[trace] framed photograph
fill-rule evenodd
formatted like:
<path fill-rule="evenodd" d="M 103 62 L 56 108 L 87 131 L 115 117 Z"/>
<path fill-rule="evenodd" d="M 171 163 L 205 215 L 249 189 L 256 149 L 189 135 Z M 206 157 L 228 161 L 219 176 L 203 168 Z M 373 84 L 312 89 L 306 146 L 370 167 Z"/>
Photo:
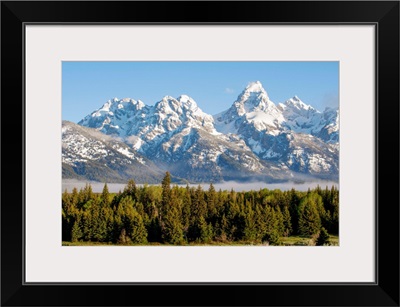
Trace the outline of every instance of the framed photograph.
<path fill-rule="evenodd" d="M 399 306 L 399 1 L 295 1 L 217 2 L 131 1 L 115 2 L 3 1 L 1 5 L 1 157 L 1 304 L 5 306 L 167 306 L 171 305 L 300 306 Z"/>

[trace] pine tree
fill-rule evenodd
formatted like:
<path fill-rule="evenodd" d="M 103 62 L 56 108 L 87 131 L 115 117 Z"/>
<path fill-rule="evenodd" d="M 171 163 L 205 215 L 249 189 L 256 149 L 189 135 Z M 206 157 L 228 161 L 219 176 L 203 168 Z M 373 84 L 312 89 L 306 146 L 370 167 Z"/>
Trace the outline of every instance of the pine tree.
<path fill-rule="evenodd" d="M 89 210 L 91 214 L 92 223 L 90 224 L 92 225 L 91 232 L 91 236 L 92 240 L 96 241 L 101 242 L 105 241 L 107 237 L 107 223 L 105 215 L 104 217 L 104 213 L 101 209 L 99 202 L 96 200 L 92 202 L 92 205 Z"/>
<path fill-rule="evenodd" d="M 83 202 L 85 203 L 89 202 L 89 201 L 94 199 L 94 196 L 93 191 L 91 185 L 87 183 L 85 186 L 85 188 L 83 190 Z"/>
<path fill-rule="evenodd" d="M 101 198 L 101 202 L 102 206 L 109 206 L 110 204 L 110 194 L 108 188 L 107 183 L 105 183 L 102 191 Z"/>
<path fill-rule="evenodd" d="M 334 234 L 338 234 L 339 232 L 339 191 L 336 187 L 332 186 L 330 194 L 330 201 L 332 208 L 331 219 L 331 223 L 330 232 Z"/>
<path fill-rule="evenodd" d="M 76 208 L 77 208 L 79 200 L 79 198 L 78 191 L 76 187 L 74 187 L 71 194 L 70 199 L 71 205 Z"/>
<path fill-rule="evenodd" d="M 206 220 L 207 209 L 207 205 L 204 199 L 204 192 L 199 184 L 193 195 L 192 204 L 190 220 L 188 232 L 188 236 L 189 240 L 194 241 L 199 241 L 201 236 L 201 219 Z"/>
<path fill-rule="evenodd" d="M 224 204 L 224 213 L 227 220 L 228 226 L 227 232 L 226 233 L 228 237 L 228 240 L 235 240 L 236 235 L 238 231 L 237 232 L 237 228 L 236 221 L 240 213 L 240 209 L 238 205 L 235 200 L 236 198 L 236 194 L 233 200 L 231 197 L 231 193 Z"/>
<path fill-rule="evenodd" d="M 82 230 L 80 225 L 81 221 L 81 216 L 79 215 L 78 214 L 77 218 L 74 223 L 71 232 L 71 241 L 73 242 L 77 242 L 81 239 L 83 235 Z"/>
<path fill-rule="evenodd" d="M 266 234 L 267 230 L 266 217 L 265 213 L 262 207 L 259 203 L 257 203 L 255 208 L 254 221 L 256 230 L 256 234 L 255 238 L 257 242 L 262 242 L 262 240 Z"/>
<path fill-rule="evenodd" d="M 182 226 L 178 209 L 176 206 L 172 206 L 164 218 L 164 227 L 162 231 L 162 238 L 164 242 L 177 245 L 185 243 L 184 242 L 183 228 Z"/>
<path fill-rule="evenodd" d="M 317 246 L 328 245 L 330 244 L 329 239 L 330 237 L 327 231 L 324 227 L 322 227 L 319 234 L 316 244 Z"/>
<path fill-rule="evenodd" d="M 66 211 L 68 211 L 71 206 L 70 194 L 68 192 L 66 188 L 62 194 L 62 208 Z"/>
<path fill-rule="evenodd" d="M 138 214 L 136 210 L 132 208 L 132 210 L 129 215 L 128 220 L 128 235 L 130 238 L 132 243 L 137 244 L 143 244 L 147 243 L 147 231 L 144 224 L 142 217 Z"/>
<path fill-rule="evenodd" d="M 171 204 L 171 182 L 170 173 L 168 172 L 166 172 L 165 176 L 162 181 L 162 203 L 163 213 L 165 213 L 170 208 Z"/>
<path fill-rule="evenodd" d="M 300 234 L 298 220 L 299 222 L 299 209 L 298 209 L 300 201 L 300 198 L 298 194 L 293 187 L 290 191 L 289 195 L 290 203 L 289 211 L 290 213 L 292 226 L 292 230 L 294 234 Z"/>
<path fill-rule="evenodd" d="M 266 206 L 265 209 L 265 215 L 266 231 L 264 236 L 262 240 L 263 242 L 267 242 L 272 245 L 279 245 L 280 243 L 280 237 L 278 227 L 278 221 L 276 217 L 275 210 L 270 206 Z"/>
<path fill-rule="evenodd" d="M 184 236 L 187 237 L 187 234 L 190 222 L 191 210 L 191 200 L 190 189 L 188 185 L 187 185 L 186 189 L 185 189 L 183 197 L 182 210 L 182 216 L 181 221 L 183 228 Z"/>
<path fill-rule="evenodd" d="M 129 238 L 129 241 L 135 244 L 143 244 L 147 242 L 147 230 L 145 224 L 141 215 L 137 211 L 134 207 L 134 202 L 131 196 L 127 196 L 122 198 L 120 205 L 117 211 L 118 215 L 121 216 L 122 228 L 120 225 L 120 230 L 125 229 L 126 237 Z"/>
<path fill-rule="evenodd" d="M 299 231 L 301 235 L 308 236 L 313 236 L 319 233 L 321 226 L 321 220 L 318 212 L 316 195 L 311 193 L 307 193 L 307 196 L 301 200 L 299 207 Z"/>
<path fill-rule="evenodd" d="M 292 226 L 290 212 L 288 206 L 284 206 L 283 209 L 283 213 L 282 211 L 283 217 L 284 227 L 284 231 L 283 235 L 287 237 L 288 236 L 292 233 Z"/>
<path fill-rule="evenodd" d="M 206 195 L 207 199 L 207 215 L 209 218 L 210 221 L 211 219 L 214 223 L 216 221 L 217 211 L 216 205 L 217 199 L 217 195 L 214 187 L 212 183 L 211 183 L 209 187 L 209 189 Z"/>
<path fill-rule="evenodd" d="M 244 221 L 245 226 L 243 232 L 243 236 L 244 240 L 253 242 L 255 241 L 257 236 L 256 229 L 256 225 L 254 213 L 252 206 L 250 201 L 246 200 L 245 202 L 245 206 L 243 211 Z"/>
<path fill-rule="evenodd" d="M 120 203 L 118 203 L 115 207 L 114 205 L 113 211 L 114 215 L 113 216 L 113 242 L 119 242 L 121 238 L 121 233 L 125 226 L 124 224 L 126 219 L 125 215 L 124 204 L 127 201 L 123 198 L 122 198 Z M 125 236 L 126 234 L 126 228 L 125 230 Z"/>
<path fill-rule="evenodd" d="M 230 229 L 229 228 L 229 224 L 227 219 L 225 215 L 223 213 L 222 219 L 221 217 L 220 228 L 219 234 L 220 240 L 224 242 L 228 240 L 228 234 Z"/>
<path fill-rule="evenodd" d="M 102 217 L 103 215 L 105 220 L 106 226 L 106 232 L 104 237 L 104 241 L 112 242 L 113 241 L 115 236 L 114 231 L 114 220 L 113 209 L 109 206 L 107 207 L 102 207 L 101 212 L 102 210 Z"/>
<path fill-rule="evenodd" d="M 63 208 L 62 210 L 62 241 L 70 241 L 71 239 L 71 229 L 72 231 L 71 223 L 69 219 L 64 210 Z"/>
<path fill-rule="evenodd" d="M 136 201 L 138 199 L 137 195 L 138 193 L 135 181 L 132 179 L 130 179 L 127 184 L 122 194 L 123 194 L 123 197 L 128 196 L 129 196 L 134 200 Z"/>
<path fill-rule="evenodd" d="M 93 232 L 93 221 L 92 216 L 90 211 L 84 211 L 83 214 L 82 218 L 83 220 L 83 237 L 84 241 L 90 241 L 92 240 Z"/>
<path fill-rule="evenodd" d="M 207 204 L 204 199 L 204 193 L 201 186 L 199 184 L 197 188 L 195 191 L 194 197 L 192 201 L 192 217 L 198 220 L 202 215 L 205 219 L 207 216 Z"/>
<path fill-rule="evenodd" d="M 209 243 L 212 241 L 213 235 L 213 228 L 210 222 L 209 224 L 208 224 L 203 216 L 201 216 L 199 220 L 199 222 L 198 226 L 200 231 L 200 235 L 198 239 L 199 242 L 204 243 Z"/>
<path fill-rule="evenodd" d="M 275 213 L 276 222 L 276 226 L 279 236 L 283 236 L 285 233 L 284 217 L 279 206 L 276 206 Z"/>

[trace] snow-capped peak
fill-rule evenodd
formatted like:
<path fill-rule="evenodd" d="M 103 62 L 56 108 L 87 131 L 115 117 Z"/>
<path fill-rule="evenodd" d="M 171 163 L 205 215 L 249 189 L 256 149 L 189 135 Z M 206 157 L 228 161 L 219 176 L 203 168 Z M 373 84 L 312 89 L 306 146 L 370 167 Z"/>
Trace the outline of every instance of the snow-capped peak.
<path fill-rule="evenodd" d="M 186 95 L 181 95 L 180 97 L 179 95 L 178 101 L 182 103 L 182 105 L 188 109 L 194 110 L 198 108 L 197 103 L 190 97 Z"/>
<path fill-rule="evenodd" d="M 260 81 L 256 81 L 254 82 L 250 82 L 242 93 L 239 95 L 237 101 L 233 104 L 237 110 L 239 115 L 243 115 L 245 113 L 251 112 L 255 110 L 264 111 L 271 109 L 275 109 L 275 105 L 269 98 L 267 93 L 263 87 Z"/>
<path fill-rule="evenodd" d="M 266 92 L 262 85 L 260 81 L 256 81 L 254 82 L 250 82 L 247 86 L 244 91 L 245 92 L 252 93 L 250 92 L 257 93 L 262 93 L 266 94 Z"/>
<path fill-rule="evenodd" d="M 285 103 L 286 106 L 291 106 L 296 108 L 297 109 L 311 110 L 315 110 L 314 108 L 309 105 L 305 104 L 299 97 L 295 95 L 295 96 L 287 100 Z"/>
<path fill-rule="evenodd" d="M 139 99 L 137 102 L 138 108 L 138 109 L 142 109 L 144 106 L 145 108 L 145 106 L 144 102 Z"/>
<path fill-rule="evenodd" d="M 244 126 L 250 124 L 258 131 L 268 131 L 268 133 L 274 134 L 278 132 L 284 119 L 281 112 L 269 98 L 260 81 L 250 82 L 238 98 L 228 110 L 215 116 L 215 124 L 218 131 L 225 133 L 237 133 Z"/>
<path fill-rule="evenodd" d="M 189 110 L 193 112 L 195 112 L 199 109 L 196 102 L 190 97 L 186 95 L 182 95 L 177 98 L 177 99 L 171 96 L 165 96 L 161 101 L 157 102 L 155 106 L 157 110 L 164 111 L 162 112 L 170 113 L 171 111 L 176 112 L 180 115 L 185 110 Z"/>
<path fill-rule="evenodd" d="M 164 110 L 167 109 L 165 108 L 170 109 L 172 104 L 172 106 L 176 105 L 176 99 L 171 96 L 164 96 L 162 99 L 155 104 L 155 108 L 158 110 Z"/>
<path fill-rule="evenodd" d="M 114 111 L 117 109 L 121 109 L 126 107 L 130 108 L 135 107 L 133 108 L 137 110 L 142 108 L 146 105 L 140 100 L 136 100 L 129 98 L 125 98 L 121 99 L 117 98 L 113 98 L 113 99 L 108 100 L 100 109 L 92 113 L 92 116 L 98 116 L 98 114 L 96 115 L 97 112 L 102 111 L 107 112 Z"/>
<path fill-rule="evenodd" d="M 180 95 L 178 98 L 179 101 L 183 102 L 192 101 L 194 102 L 194 100 L 190 97 L 187 95 L 182 94 L 184 95 Z"/>
<path fill-rule="evenodd" d="M 260 100 L 269 100 L 268 94 L 267 93 L 263 87 L 260 81 L 256 81 L 254 82 L 250 82 L 246 87 L 243 92 L 239 95 L 238 100 L 239 101 L 246 101 L 251 100 L 249 101 Z"/>

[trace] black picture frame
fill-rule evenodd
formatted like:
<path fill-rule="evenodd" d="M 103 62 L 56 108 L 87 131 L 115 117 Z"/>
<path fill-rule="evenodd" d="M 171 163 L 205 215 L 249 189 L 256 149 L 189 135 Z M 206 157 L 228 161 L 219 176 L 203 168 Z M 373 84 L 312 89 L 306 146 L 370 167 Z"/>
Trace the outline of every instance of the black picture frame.
<path fill-rule="evenodd" d="M 248 1 L 79 1 L 1 1 L 1 306 L 212 306 L 399 306 L 399 1 L 254 1 L 250 6 Z M 256 283 L 246 284 L 235 283 L 229 284 L 208 283 L 174 284 L 24 284 L 24 243 L 23 239 L 24 223 L 24 146 L 25 142 L 24 111 L 24 25 L 28 23 L 88 23 L 95 24 L 110 23 L 221 24 L 370 24 L 376 27 L 376 133 L 375 137 L 376 171 L 376 282 L 365 284 L 340 283 L 334 284 L 287 284 L 283 283 L 269 284 Z M 178 14 L 183 10 L 188 14 Z"/>

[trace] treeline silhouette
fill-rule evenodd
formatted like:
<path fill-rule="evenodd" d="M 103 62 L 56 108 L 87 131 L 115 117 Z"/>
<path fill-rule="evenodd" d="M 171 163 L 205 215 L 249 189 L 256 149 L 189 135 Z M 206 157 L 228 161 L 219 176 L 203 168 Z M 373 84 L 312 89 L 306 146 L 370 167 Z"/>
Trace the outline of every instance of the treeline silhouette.
<path fill-rule="evenodd" d="M 70 194 L 67 190 L 62 194 L 62 240 L 74 242 L 84 241 L 93 242 L 107 242 L 117 244 L 169 244 L 177 245 L 198 244 L 234 244 L 239 243 L 280 245 L 282 237 L 297 235 L 311 238 L 316 245 L 324 245 L 328 243 L 329 234 L 338 234 L 339 208 L 339 190 L 335 187 L 317 188 L 303 192 L 292 189 L 288 191 L 261 189 L 257 191 L 240 192 L 216 190 L 211 183 L 208 190 L 203 190 L 199 184 L 198 188 L 171 186 L 171 175 L 167 172 L 160 186 L 136 186 L 134 180 L 129 181 L 122 192 L 110 194 L 106 183 L 101 193 L 94 193 L 89 183 L 79 191 L 75 187 Z"/>

